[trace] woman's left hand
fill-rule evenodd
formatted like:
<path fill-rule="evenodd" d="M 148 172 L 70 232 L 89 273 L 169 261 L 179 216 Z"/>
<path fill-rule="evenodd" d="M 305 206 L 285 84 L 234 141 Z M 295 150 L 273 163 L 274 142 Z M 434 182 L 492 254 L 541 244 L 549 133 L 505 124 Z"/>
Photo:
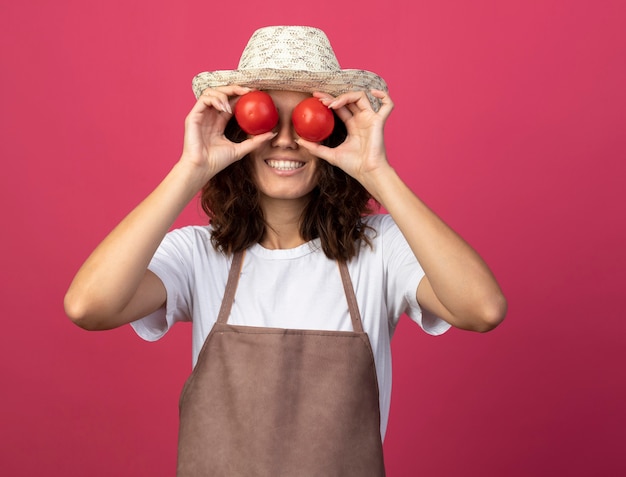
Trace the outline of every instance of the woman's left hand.
<path fill-rule="evenodd" d="M 298 143 L 315 155 L 340 168 L 345 172 L 356 179 L 375 196 L 375 179 L 377 172 L 389 167 L 387 160 L 384 139 L 384 125 L 394 106 L 392 101 L 386 92 L 378 90 L 370 90 L 372 95 L 380 100 L 381 106 L 378 111 L 374 111 L 365 91 L 348 92 L 336 97 L 323 93 L 314 93 L 315 97 L 319 98 L 322 103 L 336 112 L 337 116 L 345 123 L 347 131 L 346 140 L 336 148 L 329 148 L 317 143 L 307 141 L 303 139 L 298 139 Z"/>

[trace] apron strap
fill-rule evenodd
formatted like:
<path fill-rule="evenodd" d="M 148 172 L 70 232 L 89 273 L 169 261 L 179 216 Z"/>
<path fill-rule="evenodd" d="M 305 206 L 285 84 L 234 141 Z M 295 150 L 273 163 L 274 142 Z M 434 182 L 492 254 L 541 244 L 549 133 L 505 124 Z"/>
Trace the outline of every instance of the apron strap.
<path fill-rule="evenodd" d="M 218 316 L 217 323 L 226 324 L 230 315 L 239 279 L 243 264 L 243 260 L 245 252 L 236 252 L 233 257 L 225 290 L 224 295 Z M 338 264 L 343 286 L 347 301 L 350 315 L 354 332 L 363 332 L 362 322 L 355 293 L 346 262 L 339 260 Z"/>
<path fill-rule="evenodd" d="M 347 265 L 345 261 L 339 261 L 338 264 L 346 297 L 348 304 L 349 311 L 353 327 L 353 331 L 361 333 L 363 330 L 362 322 L 353 286 Z"/>
<path fill-rule="evenodd" d="M 236 252 L 233 257 L 225 290 L 220 310 L 218 315 L 217 322 L 222 324 L 226 324 L 229 318 L 242 267 L 243 263 L 243 257 L 245 252 Z"/>

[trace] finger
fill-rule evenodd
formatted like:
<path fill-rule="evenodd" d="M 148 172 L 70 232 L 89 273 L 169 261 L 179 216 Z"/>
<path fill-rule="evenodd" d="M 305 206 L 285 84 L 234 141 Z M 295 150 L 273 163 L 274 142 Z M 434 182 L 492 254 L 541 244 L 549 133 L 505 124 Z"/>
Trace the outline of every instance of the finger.
<path fill-rule="evenodd" d="M 229 102 L 229 96 L 225 92 L 219 91 L 216 89 L 205 89 L 202 93 L 198 99 L 198 103 L 204 104 L 207 107 L 211 107 L 216 109 L 216 110 L 231 114 L 232 114 L 232 110 L 231 106 Z"/>
<path fill-rule="evenodd" d="M 372 108 L 368 98 L 364 91 L 352 91 L 343 94 L 339 96 L 327 106 L 334 109 L 339 107 L 352 105 L 357 106 L 349 109 L 355 113 L 364 110 L 371 110 Z"/>
<path fill-rule="evenodd" d="M 247 139 L 242 142 L 237 144 L 238 151 L 241 157 L 245 156 L 259 147 L 264 143 L 274 138 L 277 134 L 277 132 L 273 132 L 269 132 L 253 136 Z"/>
<path fill-rule="evenodd" d="M 214 88 L 208 88 L 203 91 L 199 99 L 203 100 L 207 106 L 213 106 L 214 108 L 226 113 L 232 114 L 232 108 L 238 97 L 251 91 L 253 89 L 237 85 L 228 85 Z M 209 99 L 208 103 L 204 100 Z"/>
<path fill-rule="evenodd" d="M 381 101 L 381 106 L 377 112 L 384 117 L 390 116 L 389 115 L 394 108 L 394 104 L 387 92 L 380 90 L 373 90 L 369 91 L 373 96 Z"/>
<path fill-rule="evenodd" d="M 345 123 L 346 123 L 354 116 L 353 112 L 348 109 L 348 108 L 344 106 L 337 109 L 333 109 L 333 110 L 337 115 L 339 119 Z"/>
<path fill-rule="evenodd" d="M 368 96 L 365 91 L 360 91 L 358 95 L 358 98 L 356 102 L 352 103 L 355 107 L 357 107 L 359 111 L 373 111 L 373 108 L 370 100 Z"/>
<path fill-rule="evenodd" d="M 305 149 L 314 156 L 327 161 L 332 164 L 334 164 L 333 160 L 334 156 L 334 151 L 333 149 L 316 142 L 312 142 L 302 138 L 298 138 L 295 140 L 297 144 Z"/>
<path fill-rule="evenodd" d="M 335 106 L 332 110 L 336 113 L 339 118 L 345 123 L 347 121 L 352 118 L 353 114 L 347 107 L 343 106 Z M 312 96 L 319 98 L 322 103 L 327 107 L 334 102 L 336 98 L 330 94 L 319 92 L 314 92 Z"/>
<path fill-rule="evenodd" d="M 350 119 L 353 115 L 351 111 L 344 106 L 337 106 L 331 109 L 338 115 L 336 116 L 344 122 L 344 123 Z M 319 91 L 317 91 L 313 93 L 314 98 L 319 98 L 320 102 L 325 106 L 330 109 L 329 105 L 334 101 L 335 101 L 335 97 L 327 93 L 323 93 Z"/>
<path fill-rule="evenodd" d="M 347 109 L 354 115 L 358 114 L 362 109 L 355 103 L 348 103 L 346 106 Z"/>
<path fill-rule="evenodd" d="M 327 93 L 321 92 L 313 92 L 312 95 L 317 98 L 321 100 L 325 104 L 330 102 L 335 99 L 335 97 Z"/>
<path fill-rule="evenodd" d="M 222 86 L 215 88 L 218 90 L 224 92 L 230 96 L 235 95 L 242 95 L 248 93 L 254 89 L 246 86 L 242 86 L 235 84 L 229 84 L 231 85 Z"/>
<path fill-rule="evenodd" d="M 210 90 L 212 91 L 222 93 L 229 97 L 234 96 L 240 96 L 245 94 L 253 90 L 253 88 L 242 86 L 235 84 L 229 84 L 231 85 L 219 86 Z"/>
<path fill-rule="evenodd" d="M 227 95 L 228 97 L 229 111 L 232 115 L 232 110 L 240 97 L 254 90 L 252 88 L 243 86 L 235 85 L 228 85 L 226 86 L 215 88 L 219 91 Z"/>

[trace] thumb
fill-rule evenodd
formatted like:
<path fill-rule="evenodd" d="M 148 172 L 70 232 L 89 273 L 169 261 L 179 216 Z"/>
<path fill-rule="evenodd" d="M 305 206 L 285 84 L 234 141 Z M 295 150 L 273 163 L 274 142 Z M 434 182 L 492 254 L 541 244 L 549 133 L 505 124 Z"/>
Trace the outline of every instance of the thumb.
<path fill-rule="evenodd" d="M 238 144 L 238 148 L 242 158 L 243 157 L 259 147 L 264 143 L 274 138 L 278 134 L 275 132 L 270 132 L 272 131 L 254 136 L 253 136 Z"/>
<path fill-rule="evenodd" d="M 295 139 L 297 144 L 307 150 L 311 154 L 332 164 L 334 164 L 333 160 L 335 155 L 333 149 L 316 142 L 313 142 L 300 138 Z"/>

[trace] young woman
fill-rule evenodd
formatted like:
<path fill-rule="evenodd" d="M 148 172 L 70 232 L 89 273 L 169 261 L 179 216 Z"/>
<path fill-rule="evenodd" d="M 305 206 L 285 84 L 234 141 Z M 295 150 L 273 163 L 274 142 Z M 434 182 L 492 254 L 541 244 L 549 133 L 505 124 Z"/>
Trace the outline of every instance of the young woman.
<path fill-rule="evenodd" d="M 130 323 L 143 339 L 158 340 L 176 321 L 192 321 L 194 368 L 181 396 L 178 475 L 384 475 L 382 444 L 389 410 L 391 387 L 391 337 L 400 316 L 406 313 L 428 333 L 440 334 L 451 326 L 481 332 L 493 329 L 506 315 L 506 301 L 490 270 L 477 253 L 411 192 L 387 161 L 382 128 L 394 107 L 383 80 L 372 72 L 340 69 L 325 33 L 311 27 L 269 27 L 256 31 L 244 50 L 238 70 L 202 73 L 193 80 L 197 101 L 186 119 L 183 155 L 159 186 L 106 237 L 78 272 L 65 297 L 66 312 L 75 323 L 86 329 L 108 329 Z M 254 136 L 243 134 L 231 114 L 238 99 L 255 88 L 269 92 L 280 117 L 274 130 Z M 312 95 L 337 116 L 332 136 L 321 144 L 302 139 L 295 131 L 290 114 L 299 103 Z M 176 217 L 199 192 L 211 224 L 169 231 Z M 371 214 L 371 202 L 382 204 L 389 214 Z"/>

